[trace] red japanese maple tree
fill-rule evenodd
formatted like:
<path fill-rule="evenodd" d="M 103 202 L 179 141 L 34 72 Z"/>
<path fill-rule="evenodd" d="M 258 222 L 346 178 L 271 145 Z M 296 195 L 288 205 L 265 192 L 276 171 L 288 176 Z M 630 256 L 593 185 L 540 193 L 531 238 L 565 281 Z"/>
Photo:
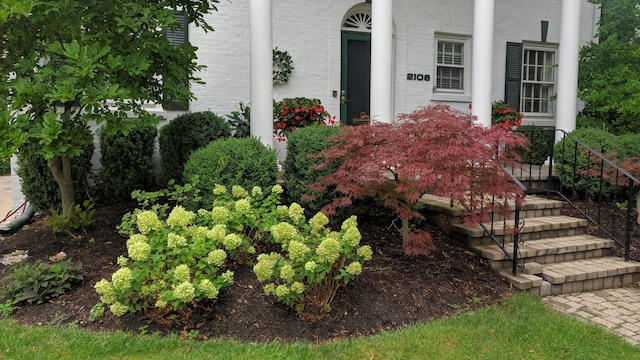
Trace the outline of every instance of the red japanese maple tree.
<path fill-rule="evenodd" d="M 384 205 L 395 210 L 402 221 L 403 248 L 408 255 L 428 254 L 432 249 L 430 233 L 420 230 L 409 232 L 409 220 L 420 216 L 416 208 L 417 201 L 426 193 L 449 198 L 467 208 L 466 222 L 487 221 L 489 212 L 493 210 L 505 216 L 509 213 L 507 201 L 515 201 L 522 192 L 512 181 L 509 175 L 503 170 L 503 166 L 516 166 L 517 154 L 509 149 L 526 146 L 527 140 L 520 134 L 497 127 L 484 127 L 475 123 L 473 117 L 444 105 L 422 107 L 413 113 L 400 115 L 394 124 L 378 123 L 368 126 L 347 127 L 340 135 L 332 139 L 337 144 L 318 155 L 325 160 L 317 166 L 322 167 L 339 160 L 343 162 L 337 171 L 318 180 L 310 188 L 321 191 L 332 184 L 343 196 L 336 198 L 321 210 L 328 215 L 334 215 L 336 208 L 350 205 L 353 199 L 371 196 L 380 198 Z"/>

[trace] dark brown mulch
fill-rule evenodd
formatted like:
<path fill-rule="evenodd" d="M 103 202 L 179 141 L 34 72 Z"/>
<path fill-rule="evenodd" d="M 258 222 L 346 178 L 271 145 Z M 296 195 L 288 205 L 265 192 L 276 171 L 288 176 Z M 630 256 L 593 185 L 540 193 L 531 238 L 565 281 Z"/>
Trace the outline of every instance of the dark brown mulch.
<path fill-rule="evenodd" d="M 316 342 L 373 334 L 398 328 L 407 325 L 450 316 L 459 312 L 495 304 L 512 292 L 510 286 L 480 258 L 438 230 L 431 229 L 437 251 L 430 257 L 407 258 L 402 252 L 399 234 L 382 224 L 359 219 L 364 244 L 370 244 L 374 251 L 373 259 L 365 264 L 363 273 L 354 281 L 340 288 L 331 306 L 333 310 L 323 319 L 316 322 L 304 322 L 292 311 L 265 295 L 251 270 L 240 266 L 235 273 L 235 284 L 223 290 L 216 304 L 203 304 L 192 310 L 188 319 L 179 321 L 142 313 L 129 314 L 118 318 L 108 312 L 98 321 L 89 321 L 91 308 L 100 300 L 92 286 L 103 277 L 108 279 L 117 268 L 115 264 L 117 257 L 126 253 L 125 238 L 118 234 L 115 227 L 129 207 L 124 205 L 97 208 L 95 224 L 78 238 L 52 234 L 42 219 L 37 219 L 25 229 L 0 241 L 0 255 L 10 253 L 17 249 L 28 250 L 29 260 L 45 259 L 63 250 L 74 262 L 83 262 L 86 275 L 84 283 L 58 298 L 40 305 L 22 306 L 12 315 L 17 322 L 27 324 L 65 324 L 73 322 L 81 327 L 97 331 L 123 331 L 166 334 L 170 332 L 196 335 L 200 338 L 220 337 L 259 342 L 305 340 Z M 6 276 L 11 269 L 0 264 L 0 277 Z"/>

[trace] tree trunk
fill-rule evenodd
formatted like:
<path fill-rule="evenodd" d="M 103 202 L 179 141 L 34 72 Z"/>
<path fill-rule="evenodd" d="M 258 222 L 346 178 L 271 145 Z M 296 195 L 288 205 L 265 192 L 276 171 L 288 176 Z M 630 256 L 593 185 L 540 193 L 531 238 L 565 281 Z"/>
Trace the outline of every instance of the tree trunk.
<path fill-rule="evenodd" d="M 409 232 L 410 234 L 409 227 L 409 219 L 406 217 L 401 217 L 402 225 L 401 231 L 402 237 L 402 244 L 403 250 L 407 251 L 406 250 L 410 244 L 409 243 Z"/>
<path fill-rule="evenodd" d="M 65 156 L 62 156 L 53 158 L 48 161 L 48 165 L 53 176 L 59 186 L 62 202 L 62 214 L 70 214 L 73 208 L 75 200 L 74 197 L 74 187 L 71 169 L 71 165 L 69 157 Z"/>

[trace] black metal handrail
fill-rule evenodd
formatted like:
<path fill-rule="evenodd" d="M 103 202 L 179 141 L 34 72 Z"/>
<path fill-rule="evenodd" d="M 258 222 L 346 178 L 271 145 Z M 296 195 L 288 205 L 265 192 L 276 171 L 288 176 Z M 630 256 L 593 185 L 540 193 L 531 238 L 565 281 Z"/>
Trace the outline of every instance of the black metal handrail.
<path fill-rule="evenodd" d="M 633 214 L 634 195 L 640 191 L 640 181 L 627 171 L 603 155 L 603 151 L 597 151 L 564 130 L 548 128 L 535 128 L 524 131 L 528 138 L 535 138 L 534 133 L 546 134 L 545 149 L 537 148 L 531 150 L 548 154 L 546 164 L 523 164 L 519 169 L 510 169 L 510 173 L 526 184 L 526 194 L 543 194 L 561 199 L 576 210 L 586 219 L 598 228 L 601 234 L 613 240 L 624 249 L 625 260 L 634 259 L 630 254 Z M 617 223 L 618 219 L 613 215 L 611 223 L 605 223 L 602 217 L 604 203 L 626 205 L 626 214 L 623 227 Z M 577 199 L 583 200 L 584 207 L 580 207 L 576 202 Z"/>

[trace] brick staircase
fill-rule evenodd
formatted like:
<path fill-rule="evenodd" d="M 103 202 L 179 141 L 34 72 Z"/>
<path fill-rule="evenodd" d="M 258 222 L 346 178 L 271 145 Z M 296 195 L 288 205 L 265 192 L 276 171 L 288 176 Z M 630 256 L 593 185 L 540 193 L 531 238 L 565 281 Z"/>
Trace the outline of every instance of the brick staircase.
<path fill-rule="evenodd" d="M 534 296 L 543 296 L 573 293 L 632 285 L 640 280 L 640 263 L 612 256 L 613 240 L 600 238 L 586 234 L 587 220 L 561 215 L 562 202 L 529 195 L 519 215 L 523 222 L 520 232 L 520 240 L 525 242 L 519 246 L 519 257 L 524 263 L 524 270 L 520 269 L 517 275 L 512 275 L 511 262 L 503 252 L 484 231 L 480 225 L 468 226 L 462 222 L 463 208 L 459 206 L 451 207 L 448 199 L 426 196 L 422 200 L 425 215 L 431 223 L 438 226 L 453 237 L 465 242 L 468 247 L 487 260 L 491 267 L 497 270 L 517 289 L 530 291 Z M 503 232 L 503 220 L 496 220 L 493 225 L 495 236 L 499 242 L 504 241 L 504 246 L 509 252 L 513 251 L 512 236 Z M 491 224 L 485 224 L 489 229 Z M 512 224 L 513 220 L 507 220 Z"/>

